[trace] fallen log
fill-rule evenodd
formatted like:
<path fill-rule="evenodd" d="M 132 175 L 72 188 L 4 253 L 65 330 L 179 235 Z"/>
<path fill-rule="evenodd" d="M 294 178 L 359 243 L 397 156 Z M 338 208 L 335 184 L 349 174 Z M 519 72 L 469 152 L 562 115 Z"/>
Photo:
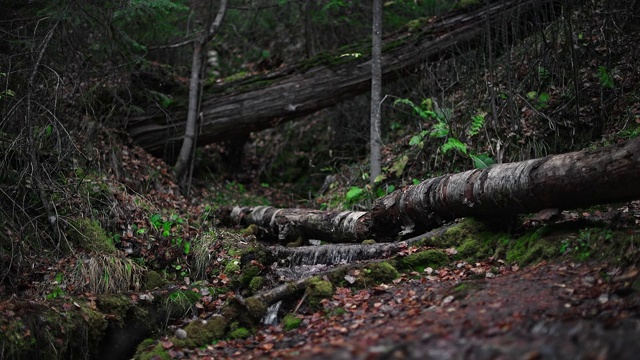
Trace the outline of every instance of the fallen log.
<path fill-rule="evenodd" d="M 333 106 L 338 102 L 370 91 L 371 71 L 368 45 L 353 51 L 364 55 L 360 57 L 344 56 L 340 53 L 326 54 L 272 74 L 255 76 L 227 85 L 216 86 L 206 89 L 202 100 L 199 133 L 197 141 L 198 146 L 244 136 L 252 132 L 269 128 L 286 121 L 300 118 L 324 108 Z M 486 6 L 480 6 L 470 11 L 463 10 L 444 17 L 431 19 L 424 27 L 416 31 L 402 33 L 384 41 L 382 57 L 383 83 L 389 83 L 401 77 L 403 71 L 419 66 L 426 60 L 439 60 L 481 44 L 480 38 L 488 33 L 497 39 L 506 38 L 513 42 L 529 33 L 543 22 L 538 19 L 553 18 L 560 0 L 493 0 Z M 135 142 L 151 153 L 169 159 L 176 154 L 182 142 L 185 131 L 186 109 L 180 107 L 181 101 L 176 101 L 174 106 L 127 120 L 127 130 Z M 516 31 L 505 37 L 500 35 L 502 31 Z M 508 45 L 503 41 L 492 41 L 493 44 Z M 501 26 L 505 23 L 513 23 L 519 26 Z"/>
<path fill-rule="evenodd" d="M 548 208 L 568 209 L 640 199 L 640 137 L 631 141 L 602 148 L 549 156 L 520 162 L 497 164 L 485 169 L 477 169 L 455 174 L 449 174 L 426 180 L 419 184 L 400 189 L 377 200 L 369 212 L 346 211 L 342 212 L 298 209 L 278 209 L 271 207 L 225 207 L 218 210 L 218 219 L 224 224 L 257 225 L 265 229 L 271 238 L 284 242 L 294 241 L 299 237 L 335 242 L 357 242 L 370 238 L 380 241 L 391 241 L 413 234 L 425 232 L 455 218 L 466 217 L 499 218 L 516 214 L 536 212 Z"/>

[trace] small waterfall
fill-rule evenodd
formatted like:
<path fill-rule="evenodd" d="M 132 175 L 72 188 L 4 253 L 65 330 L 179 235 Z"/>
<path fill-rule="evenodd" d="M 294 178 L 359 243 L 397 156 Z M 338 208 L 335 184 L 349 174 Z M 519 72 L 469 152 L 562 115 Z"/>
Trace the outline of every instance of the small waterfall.
<path fill-rule="evenodd" d="M 280 308 L 282 301 L 278 301 L 278 302 L 273 304 L 269 306 L 265 315 L 262 320 L 263 325 L 276 325 L 278 322 L 278 312 Z"/>
<path fill-rule="evenodd" d="M 380 256 L 382 252 L 381 249 L 375 246 L 370 246 L 358 244 L 332 244 L 334 245 L 310 246 L 306 246 L 295 248 L 279 248 L 274 250 L 275 256 L 284 256 L 288 259 L 290 267 L 305 265 L 332 265 L 347 264 L 354 261 L 375 258 Z"/>

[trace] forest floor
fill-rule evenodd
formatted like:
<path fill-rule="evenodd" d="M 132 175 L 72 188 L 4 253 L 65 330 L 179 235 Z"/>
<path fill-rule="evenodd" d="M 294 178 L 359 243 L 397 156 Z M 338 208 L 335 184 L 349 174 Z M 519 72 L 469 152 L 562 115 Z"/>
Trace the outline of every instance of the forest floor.
<path fill-rule="evenodd" d="M 640 350 L 640 319 L 638 315 L 640 300 L 636 268 L 621 268 L 604 263 L 577 263 L 570 260 L 549 263 L 545 262 L 525 268 L 487 263 L 475 265 L 500 269 L 494 274 L 487 270 L 483 279 L 463 280 L 465 269 L 443 270 L 434 275 L 416 274 L 404 276 L 395 283 L 357 291 L 339 287 L 330 299 L 323 301 L 322 311 L 297 315 L 302 321 L 299 328 L 285 331 L 282 325 L 266 327 L 247 339 L 224 341 L 196 350 L 168 351 L 175 358 L 251 358 L 388 359 L 634 359 Z"/>

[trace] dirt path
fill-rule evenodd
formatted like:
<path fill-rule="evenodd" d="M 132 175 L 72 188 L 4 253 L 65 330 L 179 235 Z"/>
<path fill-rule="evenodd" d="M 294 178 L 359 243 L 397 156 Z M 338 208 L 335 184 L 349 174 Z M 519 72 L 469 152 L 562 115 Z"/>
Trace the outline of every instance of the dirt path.
<path fill-rule="evenodd" d="M 638 293 L 637 269 L 619 269 L 603 264 L 577 264 L 564 262 L 549 264 L 543 263 L 527 269 L 505 269 L 492 278 L 460 281 L 452 276 L 416 276 L 412 279 L 405 278 L 396 284 L 358 291 L 339 287 L 332 299 L 323 301 L 324 311 L 302 316 L 300 328 L 286 332 L 279 326 L 266 328 L 246 340 L 222 341 L 205 349 L 175 352 L 176 358 L 244 358 L 389 359 L 633 359 L 640 355 L 640 297 Z"/>

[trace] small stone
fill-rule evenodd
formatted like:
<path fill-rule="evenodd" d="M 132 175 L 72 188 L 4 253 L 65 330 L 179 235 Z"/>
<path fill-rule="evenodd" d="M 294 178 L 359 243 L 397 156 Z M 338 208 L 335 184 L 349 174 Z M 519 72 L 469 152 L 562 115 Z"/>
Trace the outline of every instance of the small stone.
<path fill-rule="evenodd" d="M 599 296 L 598 301 L 603 304 L 607 302 L 608 302 L 609 298 L 608 294 L 604 293 Z"/>
<path fill-rule="evenodd" d="M 354 276 L 349 275 L 345 275 L 344 278 L 345 280 L 351 284 L 355 283 L 356 279 Z"/>
<path fill-rule="evenodd" d="M 491 272 L 487 272 L 485 275 L 486 278 L 495 278 L 496 275 L 495 274 Z"/>
<path fill-rule="evenodd" d="M 187 332 L 183 329 L 181 328 L 179 328 L 175 331 L 175 335 L 177 339 L 183 340 L 187 338 Z"/>
<path fill-rule="evenodd" d="M 591 276 L 586 276 L 582 278 L 582 284 L 588 286 L 590 286 L 594 284 L 595 282 L 595 277 Z"/>

